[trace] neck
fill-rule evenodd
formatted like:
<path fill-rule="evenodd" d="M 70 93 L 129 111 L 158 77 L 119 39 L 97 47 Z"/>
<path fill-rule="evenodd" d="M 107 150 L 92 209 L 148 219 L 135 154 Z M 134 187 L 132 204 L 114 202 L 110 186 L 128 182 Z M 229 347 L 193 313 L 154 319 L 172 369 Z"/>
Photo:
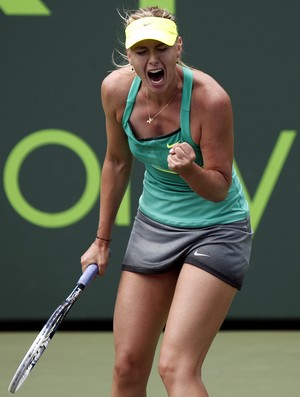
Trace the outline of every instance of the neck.
<path fill-rule="evenodd" d="M 146 91 L 146 103 L 147 107 L 148 119 L 145 121 L 149 124 L 151 124 L 153 120 L 161 114 L 168 106 L 172 101 L 176 95 L 177 92 L 175 90 L 175 92 L 172 96 L 168 98 L 167 102 L 162 106 L 160 105 L 158 108 L 160 109 L 155 113 L 154 114 L 150 111 L 150 107 L 148 97 L 148 91 Z"/>

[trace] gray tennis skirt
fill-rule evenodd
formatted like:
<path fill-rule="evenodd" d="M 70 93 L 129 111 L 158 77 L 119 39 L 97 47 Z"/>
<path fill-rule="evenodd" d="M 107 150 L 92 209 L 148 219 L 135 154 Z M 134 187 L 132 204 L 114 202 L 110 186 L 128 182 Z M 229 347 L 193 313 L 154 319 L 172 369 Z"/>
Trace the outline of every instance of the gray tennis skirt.
<path fill-rule="evenodd" d="M 191 264 L 206 271 L 234 287 L 240 290 L 242 285 L 245 274 L 248 270 L 252 244 L 252 232 L 249 219 L 227 224 L 221 224 L 199 228 L 179 228 L 166 225 L 154 221 L 139 211 L 135 219 L 122 266 L 122 270 L 148 274 L 157 274 L 166 272 L 176 267 L 180 269 L 184 263 Z"/>

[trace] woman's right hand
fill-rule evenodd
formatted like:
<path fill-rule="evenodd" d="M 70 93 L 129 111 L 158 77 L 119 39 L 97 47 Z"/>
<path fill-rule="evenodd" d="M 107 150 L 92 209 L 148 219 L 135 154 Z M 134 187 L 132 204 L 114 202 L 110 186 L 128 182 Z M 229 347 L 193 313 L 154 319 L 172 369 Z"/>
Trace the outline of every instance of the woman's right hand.
<path fill-rule="evenodd" d="M 110 249 L 108 244 L 99 244 L 97 240 L 95 240 L 88 249 L 81 257 L 81 261 L 82 271 L 85 271 L 88 265 L 94 263 L 98 265 L 98 274 L 99 276 L 103 276 L 105 274 L 109 259 L 110 255 Z"/>

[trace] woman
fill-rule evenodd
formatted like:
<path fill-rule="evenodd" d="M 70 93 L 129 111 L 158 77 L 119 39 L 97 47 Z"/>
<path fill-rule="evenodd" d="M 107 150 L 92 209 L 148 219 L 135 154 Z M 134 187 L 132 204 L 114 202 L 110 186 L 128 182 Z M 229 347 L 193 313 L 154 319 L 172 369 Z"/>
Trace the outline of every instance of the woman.
<path fill-rule="evenodd" d="M 143 162 L 146 168 L 142 193 L 137 214 L 124 258 L 114 317 L 115 362 L 111 397 L 145 397 L 147 383 L 157 343 L 162 331 L 165 326 L 159 361 L 159 371 L 169 397 L 196 397 L 209 396 L 201 379 L 201 368 L 208 350 L 226 315 L 248 267 L 251 248 L 251 233 L 248 207 L 239 181 L 233 168 L 233 125 L 231 104 L 228 95 L 213 78 L 200 71 L 186 67 L 181 60 L 183 41 L 178 34 L 174 16 L 156 6 L 135 11 L 125 19 L 126 53 L 129 64 L 110 73 L 103 81 L 101 90 L 103 108 L 106 116 L 107 148 L 102 174 L 100 217 L 96 240 L 82 257 L 82 268 L 95 261 L 99 267 L 99 275 L 104 275 L 108 261 L 112 227 L 131 174 L 133 156 Z"/>

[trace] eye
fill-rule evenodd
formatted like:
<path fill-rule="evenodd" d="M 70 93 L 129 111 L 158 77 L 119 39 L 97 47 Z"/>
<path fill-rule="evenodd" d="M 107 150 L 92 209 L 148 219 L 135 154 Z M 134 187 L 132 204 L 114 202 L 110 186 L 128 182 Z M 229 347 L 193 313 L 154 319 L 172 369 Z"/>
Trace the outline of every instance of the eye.
<path fill-rule="evenodd" d="M 169 48 L 166 46 L 161 46 L 163 47 L 159 47 L 156 49 L 160 52 L 164 52 Z"/>

